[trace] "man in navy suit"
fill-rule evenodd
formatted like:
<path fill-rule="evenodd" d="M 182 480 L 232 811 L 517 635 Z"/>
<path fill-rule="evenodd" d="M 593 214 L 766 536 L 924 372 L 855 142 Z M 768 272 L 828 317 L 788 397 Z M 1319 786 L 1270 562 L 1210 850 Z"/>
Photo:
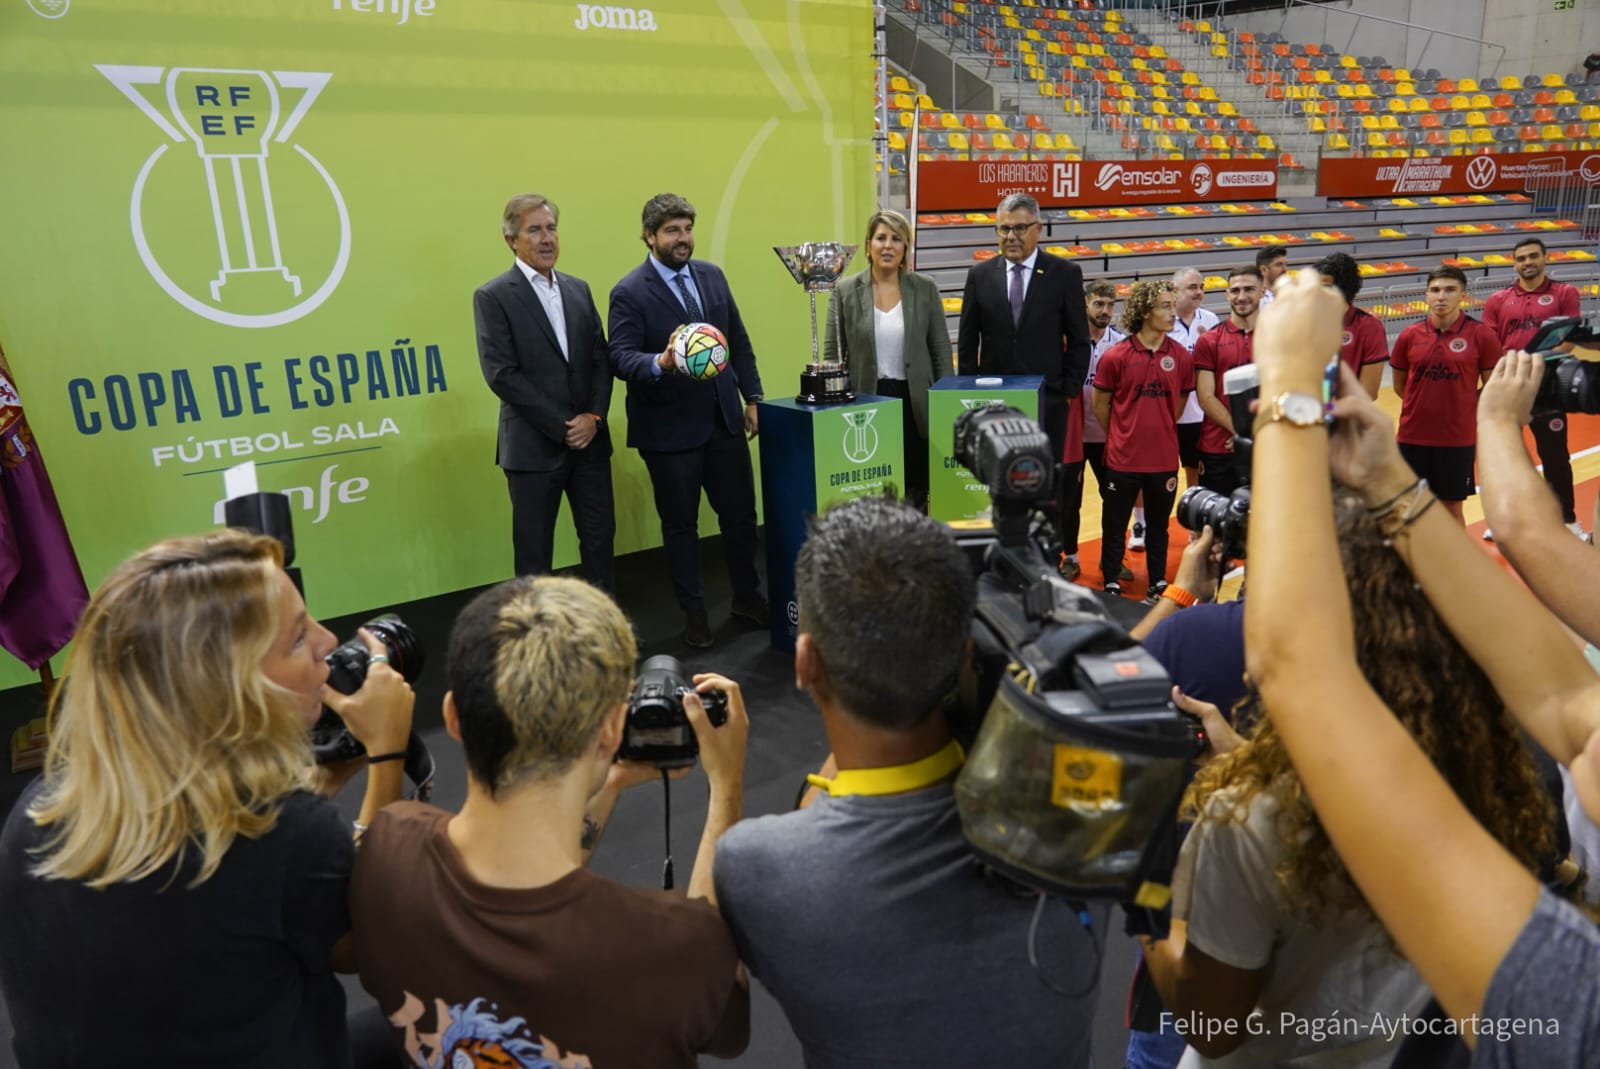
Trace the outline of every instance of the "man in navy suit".
<path fill-rule="evenodd" d="M 558 207 L 542 195 L 526 192 L 510 199 L 503 214 L 503 237 L 517 258 L 511 269 L 481 286 L 474 294 L 474 313 L 481 370 L 501 402 L 495 462 L 505 471 L 512 504 L 514 564 L 517 575 L 550 572 L 553 562 L 555 527 L 562 494 L 566 494 L 579 540 L 582 570 L 588 581 L 607 591 L 614 590 L 614 507 L 610 460 L 612 448 L 606 422 L 613 387 L 604 334 L 587 282 L 553 270 L 559 255 Z"/>
<path fill-rule="evenodd" d="M 693 262 L 695 209 L 682 196 L 661 193 L 646 203 L 642 213 L 643 238 L 651 254 L 611 290 L 608 326 L 612 371 L 627 383 L 628 445 L 639 450 L 650 474 L 675 596 L 685 615 L 684 642 L 700 649 L 713 644 L 700 568 L 698 518 L 702 488 L 718 518 L 732 593 L 732 616 L 764 628 L 769 614 L 756 571 L 757 534 L 753 472 L 745 436 L 754 437 L 758 431 L 756 403 L 763 397 L 755 355 L 723 272 L 712 263 Z M 691 322 L 708 322 L 719 328 L 728 340 L 729 368 L 708 382 L 677 374 L 669 343 L 676 328 Z"/>

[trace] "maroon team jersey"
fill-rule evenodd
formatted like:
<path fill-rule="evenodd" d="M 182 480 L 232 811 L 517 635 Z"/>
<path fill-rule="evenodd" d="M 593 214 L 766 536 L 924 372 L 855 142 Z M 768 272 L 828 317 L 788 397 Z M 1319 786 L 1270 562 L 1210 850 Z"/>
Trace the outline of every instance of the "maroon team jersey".
<path fill-rule="evenodd" d="M 1216 396 L 1226 405 L 1227 397 L 1223 381 L 1227 371 L 1253 362 L 1253 331 L 1245 331 L 1234 325 L 1231 317 L 1197 339 L 1193 355 L 1196 374 L 1200 371 L 1214 372 Z M 1198 444 L 1200 452 L 1215 454 L 1232 452 L 1232 433 L 1207 415 Z"/>
<path fill-rule="evenodd" d="M 1487 326 L 1463 312 L 1452 326 L 1439 332 L 1428 319 L 1408 327 L 1397 337 L 1390 363 L 1393 370 L 1408 372 L 1397 438 L 1402 443 L 1426 446 L 1475 446 L 1476 434 L 1475 414 L 1481 373 L 1492 369 L 1503 353 L 1500 342 Z"/>
<path fill-rule="evenodd" d="M 1194 387 L 1193 357 L 1182 345 L 1167 337 L 1153 353 L 1141 343 L 1132 335 L 1104 354 L 1096 370 L 1095 389 L 1112 395 L 1104 458 L 1107 467 L 1120 472 L 1141 473 L 1176 471 L 1179 461 L 1176 427 L 1176 410 L 1181 410 L 1181 401 Z"/>
<path fill-rule="evenodd" d="M 1493 331 L 1505 350 L 1524 349 L 1541 324 L 1552 317 L 1580 315 L 1579 294 L 1575 287 L 1547 278 L 1536 290 L 1528 291 L 1515 283 L 1491 295 L 1484 304 L 1483 323 Z"/>
<path fill-rule="evenodd" d="M 1340 352 L 1341 359 L 1353 370 L 1359 372 L 1363 366 L 1389 361 L 1389 351 L 1384 327 L 1375 317 L 1360 309 L 1353 306 L 1348 309 L 1344 319 L 1344 330 Z"/>

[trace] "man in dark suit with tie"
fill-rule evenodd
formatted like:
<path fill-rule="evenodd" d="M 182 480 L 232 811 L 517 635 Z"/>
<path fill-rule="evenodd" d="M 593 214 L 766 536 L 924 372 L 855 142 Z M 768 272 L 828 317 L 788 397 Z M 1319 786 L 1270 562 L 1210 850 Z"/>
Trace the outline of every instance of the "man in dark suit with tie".
<path fill-rule="evenodd" d="M 750 340 L 721 268 L 703 261 L 692 262 L 696 211 L 682 196 L 661 193 L 646 203 L 642 216 L 643 238 L 651 254 L 611 291 L 608 326 L 612 370 L 627 383 L 628 445 L 638 449 L 650 473 L 674 593 L 685 615 L 684 639 L 689 646 L 707 648 L 713 643 L 701 574 L 698 517 L 702 489 L 717 514 L 732 591 L 732 616 L 765 628 L 769 617 L 756 569 L 757 533 L 753 474 L 746 437 L 757 434 L 757 408 L 762 389 Z M 709 322 L 721 330 L 728 341 L 729 367 L 715 378 L 702 382 L 677 373 L 669 342 L 678 327 L 691 322 Z"/>
<path fill-rule="evenodd" d="M 514 564 L 517 575 L 550 572 L 553 563 L 555 528 L 562 493 L 566 494 L 579 540 L 582 571 L 588 582 L 613 592 L 615 519 L 610 460 L 612 449 L 606 421 L 613 387 L 604 333 L 587 282 L 553 270 L 559 254 L 558 207 L 540 194 L 528 193 L 511 198 L 503 213 L 503 237 L 517 258 L 511 269 L 481 286 L 474 294 L 474 313 L 481 372 L 501 402 L 495 462 L 505 471 L 512 504 Z"/>
<path fill-rule="evenodd" d="M 1082 272 L 1075 264 L 1037 250 L 1041 229 L 1038 203 L 1032 196 L 1018 192 L 1002 199 L 996 213 L 1000 256 L 972 266 L 966 280 L 958 331 L 957 373 L 961 375 L 1043 375 L 1040 422 L 1050 439 L 1057 462 L 1063 461 L 1069 402 L 1080 394 L 1088 370 L 1090 346 Z"/>

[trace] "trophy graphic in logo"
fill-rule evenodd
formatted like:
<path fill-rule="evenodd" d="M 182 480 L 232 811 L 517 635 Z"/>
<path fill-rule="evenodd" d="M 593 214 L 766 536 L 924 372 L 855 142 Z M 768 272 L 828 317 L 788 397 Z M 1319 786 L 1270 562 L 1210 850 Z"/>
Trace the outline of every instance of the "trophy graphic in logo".
<path fill-rule="evenodd" d="M 843 450 L 847 459 L 856 464 L 863 464 L 872 459 L 876 453 L 879 443 L 878 433 L 871 425 L 878 412 L 874 407 L 840 413 L 848 426 L 843 441 Z"/>
<path fill-rule="evenodd" d="M 215 322 L 242 327 L 267 327 L 295 321 L 320 306 L 338 285 L 350 259 L 350 221 L 343 198 L 326 168 L 298 143 L 273 153 L 274 146 L 286 144 L 332 76 L 328 73 L 97 65 L 97 69 L 172 141 L 192 144 L 199 160 L 196 172 L 161 164 L 171 145 L 159 145 L 143 165 L 134 184 L 130 213 L 132 233 L 142 262 L 160 287 L 183 307 Z M 168 222 L 180 211 L 191 211 L 208 202 L 215 253 L 195 245 L 205 230 L 193 217 Z M 324 278 L 311 294 L 304 295 L 303 272 L 294 262 L 306 262 Z M 280 204 L 294 204 L 292 241 L 286 244 Z M 275 188 L 286 182 L 295 196 L 275 197 Z M 330 233 L 337 222 L 336 249 Z"/>
<path fill-rule="evenodd" d="M 857 246 L 833 242 L 814 242 L 791 246 L 773 247 L 795 280 L 804 286 L 810 299 L 811 323 L 811 360 L 801 377 L 801 391 L 796 400 L 808 404 L 833 404 L 854 400 L 847 371 L 841 362 L 820 360 L 816 305 L 818 292 L 832 292 L 836 283 L 855 253 Z M 837 336 L 838 318 L 833 299 L 829 297 L 829 313 L 834 316 Z"/>

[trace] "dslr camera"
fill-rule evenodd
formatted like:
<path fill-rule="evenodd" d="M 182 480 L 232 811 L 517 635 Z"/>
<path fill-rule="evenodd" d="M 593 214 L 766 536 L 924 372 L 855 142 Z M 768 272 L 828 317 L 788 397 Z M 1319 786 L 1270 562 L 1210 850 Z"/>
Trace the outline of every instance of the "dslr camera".
<path fill-rule="evenodd" d="M 955 788 L 963 830 L 974 853 L 986 866 L 1026 886 L 1077 900 L 1107 900 L 1159 910 L 1175 854 L 1176 816 L 1190 761 L 1202 746 L 1193 721 L 1171 706 L 1169 676 L 1108 614 L 1096 593 L 1062 579 L 1045 551 L 1059 540 L 1049 519 L 1057 479 L 1048 436 L 1020 411 L 997 403 L 965 411 L 955 424 L 954 456 L 990 488 L 994 531 L 980 542 L 969 537 L 963 544 L 980 561 L 974 629 L 976 681 L 950 716 L 953 731 L 970 751 Z"/>
<path fill-rule="evenodd" d="M 383 643 L 393 669 L 401 674 L 408 684 L 414 685 L 421 673 L 425 660 L 422 646 L 414 631 L 396 614 L 388 613 L 373 618 L 361 625 Z M 341 694 L 354 694 L 365 682 L 370 664 L 370 650 L 357 634 L 336 647 L 326 658 L 329 669 L 328 685 Z M 340 718 L 330 709 L 326 707 L 312 731 L 313 751 L 318 764 L 338 763 L 365 755 L 365 747 L 348 731 Z"/>
<path fill-rule="evenodd" d="M 1600 414 L 1600 363 L 1588 361 L 1557 351 L 1557 347 L 1566 343 L 1583 344 L 1595 342 L 1598 338 L 1582 317 L 1558 317 L 1545 321 L 1527 345 L 1527 351 L 1544 358 L 1547 366 L 1532 407 L 1532 415 L 1539 416 L 1566 413 Z"/>
<path fill-rule="evenodd" d="M 1199 533 L 1208 525 L 1212 528 L 1215 543 L 1220 546 L 1223 561 L 1244 559 L 1250 504 L 1249 480 L 1253 441 L 1252 436 L 1254 415 L 1249 406 L 1259 395 L 1259 374 L 1254 364 L 1247 364 L 1225 372 L 1223 385 L 1235 430 L 1233 441 L 1233 463 L 1239 487 L 1226 495 L 1204 487 L 1189 487 L 1177 502 L 1176 517 L 1181 525 L 1192 532 Z"/>
<path fill-rule="evenodd" d="M 649 763 L 664 769 L 691 766 L 698 755 L 698 742 L 683 706 L 683 696 L 696 692 L 683 665 L 672 655 L 656 655 L 643 662 L 634 690 L 629 696 L 624 736 L 617 756 L 622 759 Z M 711 723 L 718 728 L 727 722 L 728 695 L 718 688 L 698 693 Z"/>

